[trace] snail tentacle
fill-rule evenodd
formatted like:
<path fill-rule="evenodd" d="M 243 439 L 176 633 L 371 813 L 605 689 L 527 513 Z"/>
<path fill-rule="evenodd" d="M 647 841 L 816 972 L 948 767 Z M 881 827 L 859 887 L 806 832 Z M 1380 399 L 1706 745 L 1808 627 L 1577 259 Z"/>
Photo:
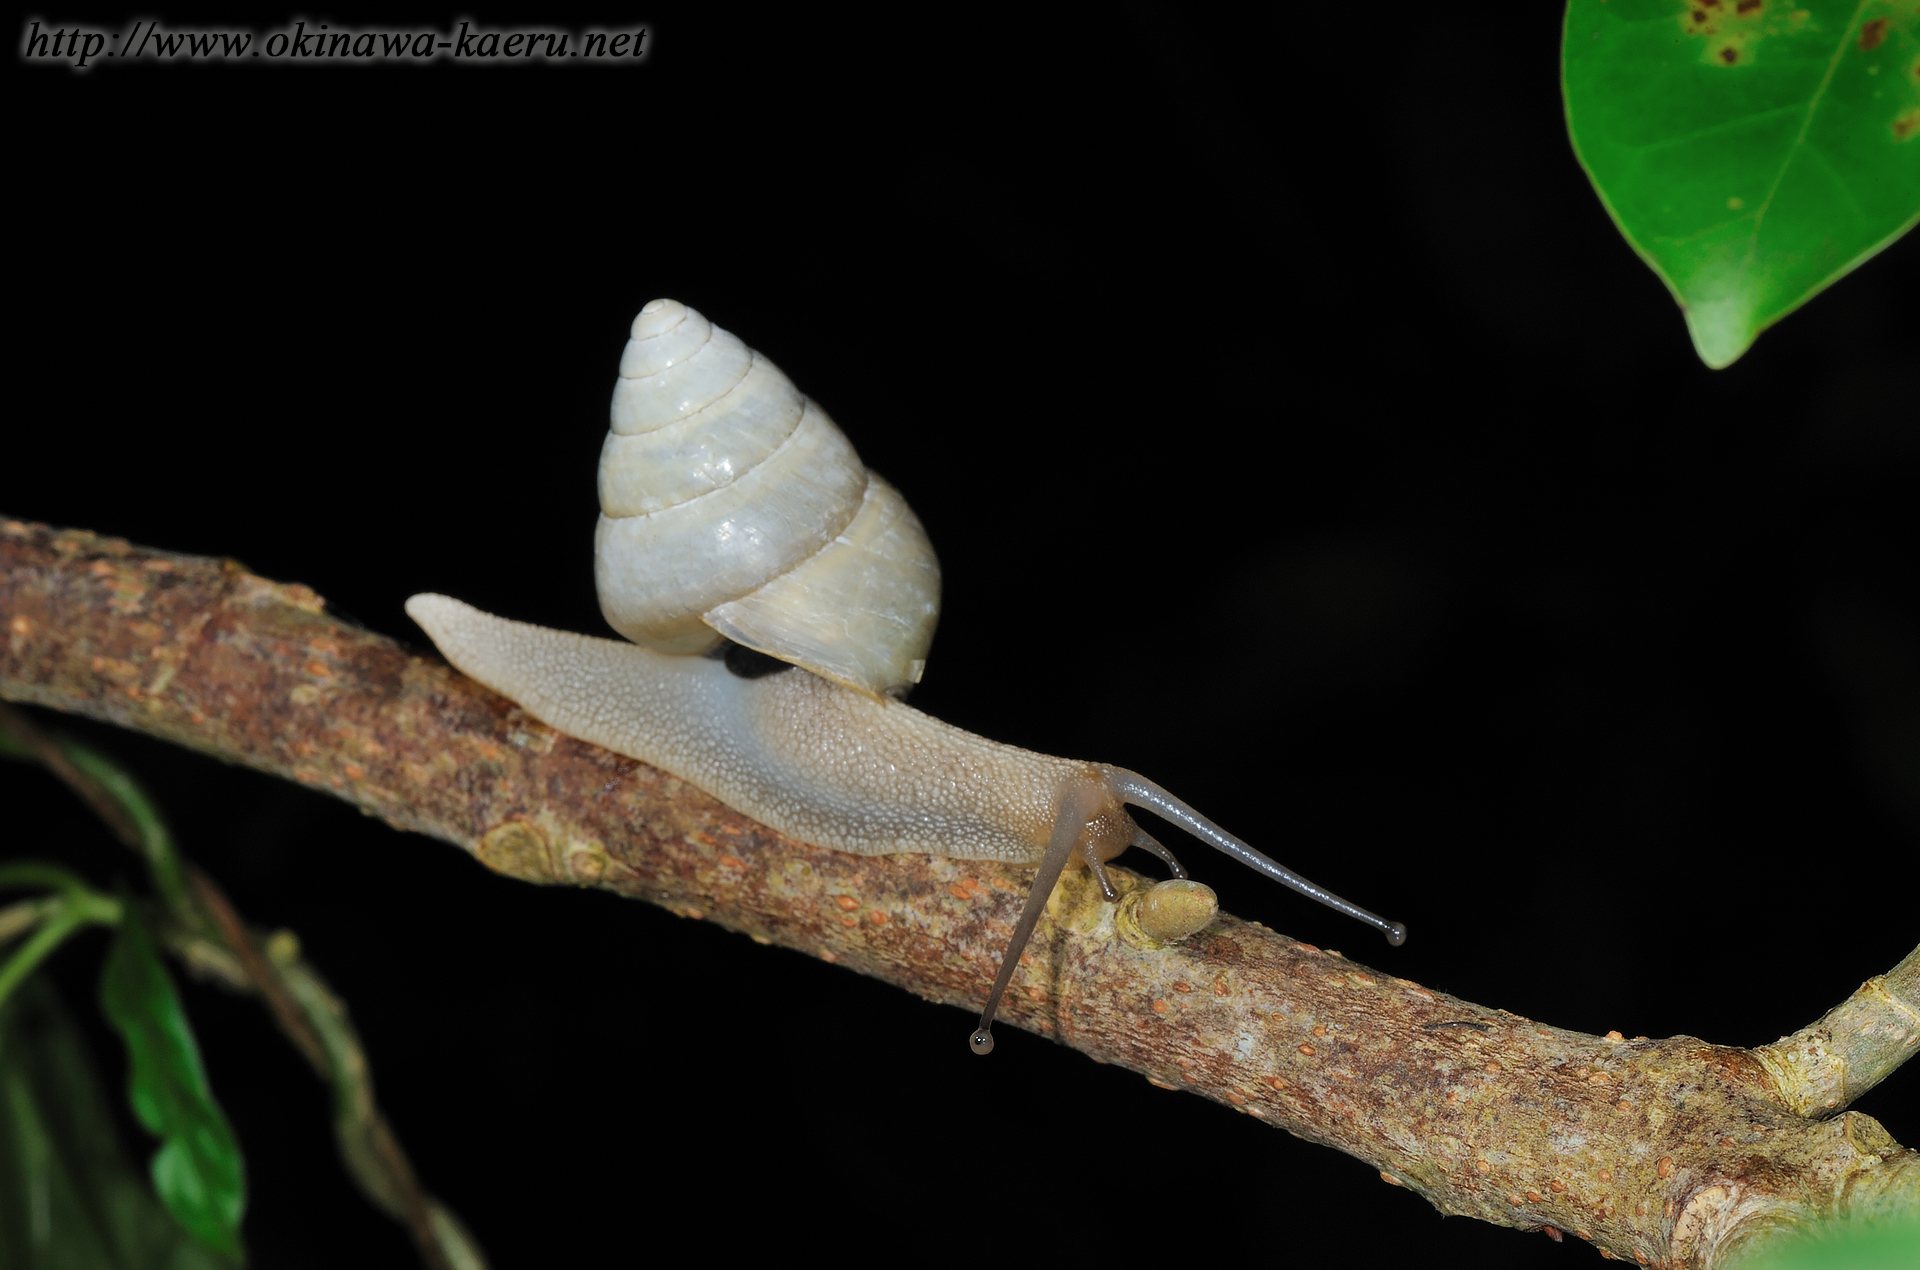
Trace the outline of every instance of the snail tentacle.
<path fill-rule="evenodd" d="M 1168 865 L 1174 879 L 1187 880 L 1190 874 L 1180 863 L 1173 853 L 1145 830 L 1135 826 L 1134 835 L 1130 845 L 1137 847 L 1158 858 Z"/>
<path fill-rule="evenodd" d="M 1380 930 L 1392 946 L 1401 946 L 1408 935 L 1404 924 L 1390 921 L 1349 902 L 1288 869 L 1227 832 L 1154 783 L 1128 770 L 1110 767 L 1105 769 L 1107 785 L 1114 795 L 1128 803 L 1149 810 L 1177 824 L 1256 871 L 1331 908 Z"/>
<path fill-rule="evenodd" d="M 1091 840 L 1082 842 L 1082 854 L 1085 865 L 1100 889 L 1104 900 L 1108 903 L 1117 903 L 1121 896 L 1109 877 L 1095 844 Z"/>
<path fill-rule="evenodd" d="M 991 1029 L 998 1007 L 1019 960 L 1061 874 L 1087 828 L 1104 809 L 1106 791 L 1094 782 L 1077 779 L 1070 782 L 1060 800 L 1047 850 L 1041 860 L 1021 914 L 1008 945 L 970 1045 L 975 1054 L 989 1054 L 994 1047 Z"/>

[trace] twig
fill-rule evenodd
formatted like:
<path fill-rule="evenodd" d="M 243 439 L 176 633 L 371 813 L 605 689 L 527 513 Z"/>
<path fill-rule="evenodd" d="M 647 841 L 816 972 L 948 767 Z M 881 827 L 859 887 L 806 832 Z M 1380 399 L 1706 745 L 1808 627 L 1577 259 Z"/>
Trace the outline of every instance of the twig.
<path fill-rule="evenodd" d="M 1817 1103 L 1780 1078 L 1763 1053 L 1685 1038 L 1623 1040 L 1557 1029 L 1399 980 L 1226 915 L 1182 947 L 1146 946 L 1083 879 L 1062 885 L 1015 980 L 1007 1021 L 1357 1156 L 1446 1211 L 1522 1228 L 1569 1230 L 1619 1258 L 1711 1268 L 1807 1221 L 1920 1207 L 1920 1157 L 1845 1103 L 1914 1053 L 1920 1030 L 1912 957 L 1866 992 L 1890 1008 L 1838 1009 L 1825 1020 L 1850 1073 Z M 397 826 L 456 842 L 497 871 L 532 882 L 598 886 L 819 956 L 938 1000 L 975 1006 L 1019 905 L 1025 871 L 924 856 L 862 857 L 787 840 L 666 774 L 554 733 L 508 702 L 390 640 L 330 619 L 312 590 L 261 579 L 228 562 L 158 553 L 84 533 L 0 521 L 0 673 L 0 695 L 102 718 L 329 791 Z"/>
<path fill-rule="evenodd" d="M 123 804 L 89 773 L 82 770 L 52 738 L 48 736 L 21 712 L 0 703 L 0 734 L 13 739 L 38 762 L 75 792 L 113 832 L 126 847 L 144 854 L 144 846 L 139 829 Z"/>
<path fill-rule="evenodd" d="M 203 872 L 191 868 L 187 874 L 194 896 L 239 961 L 250 984 L 256 989 L 284 1032 L 322 1080 L 332 1084 L 339 1082 L 338 1064 L 279 971 L 263 954 L 224 894 Z M 434 1270 L 455 1270 L 435 1231 L 431 1215 L 432 1202 L 421 1187 L 409 1160 L 382 1113 L 372 1103 L 369 1086 L 366 1106 L 348 1120 L 373 1144 L 379 1176 L 373 1181 L 356 1176 L 370 1197 L 406 1224 L 422 1258 Z M 354 1066 L 364 1069 L 364 1060 L 356 1052 Z M 356 1130 L 346 1127 L 343 1136 Z"/>
<path fill-rule="evenodd" d="M 0 890 L 23 886 L 54 889 L 58 894 L 40 903 L 38 930 L 21 946 L 0 962 L 0 1003 L 4 1003 L 13 990 L 68 937 L 89 924 L 115 925 L 122 919 L 121 901 L 93 892 L 79 877 L 57 866 L 33 862 L 0 863 Z"/>

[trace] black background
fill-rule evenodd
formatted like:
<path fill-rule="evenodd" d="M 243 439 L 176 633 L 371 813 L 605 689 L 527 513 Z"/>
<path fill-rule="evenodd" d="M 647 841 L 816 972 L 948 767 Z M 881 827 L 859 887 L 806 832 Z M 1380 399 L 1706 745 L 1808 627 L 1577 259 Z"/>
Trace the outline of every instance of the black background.
<path fill-rule="evenodd" d="M 1412 927 L 1403 950 L 1191 846 L 1188 860 L 1234 912 L 1468 998 L 1568 1027 L 1758 1044 L 1806 1023 L 1913 947 L 1920 798 L 1920 616 L 1913 597 L 1917 242 L 1903 241 L 1716 373 L 1697 363 L 1672 300 L 1615 233 L 1564 140 L 1552 7 L 1386 20 L 1340 6 L 1234 27 L 1147 5 L 1071 21 L 949 8 L 877 18 L 472 9 L 480 23 L 651 23 L 652 59 L 616 68 L 9 67 L 11 406 L 0 445 L 0 512 L 243 561 L 417 645 L 400 603 L 425 588 L 556 627 L 602 631 L 590 580 L 595 464 L 625 326 L 649 297 L 682 298 L 773 357 L 917 506 L 945 565 L 945 617 L 917 706 L 1001 741 L 1138 768 L 1316 880 Z M 712 1255 L 1159 1257 L 1196 1246 L 1363 1263 L 1594 1264 L 1593 1250 L 1437 1214 L 1360 1163 L 1007 1028 L 991 1062 L 966 1054 L 967 1017 L 822 964 L 610 895 L 527 888 L 315 793 L 105 728 L 74 725 L 130 762 L 252 921 L 295 928 L 365 1034 L 382 1099 L 427 1183 L 467 1220 L 498 1266 L 639 1263 L 671 1234 Z M 249 1236 L 259 1266 L 415 1265 L 401 1231 L 355 1196 L 332 1157 L 324 1095 L 252 1003 L 191 984 L 188 1004 L 251 1165 Z M 107 883 L 130 865 L 44 775 L 5 769 L 6 851 L 62 856 Z M 1907 1142 L 1920 1137 L 1912 1071 L 1859 1103 Z M 85 1007 L 102 940 L 60 956 L 68 997 Z M 305 16 L 353 26 L 393 17 L 330 9 Z"/>

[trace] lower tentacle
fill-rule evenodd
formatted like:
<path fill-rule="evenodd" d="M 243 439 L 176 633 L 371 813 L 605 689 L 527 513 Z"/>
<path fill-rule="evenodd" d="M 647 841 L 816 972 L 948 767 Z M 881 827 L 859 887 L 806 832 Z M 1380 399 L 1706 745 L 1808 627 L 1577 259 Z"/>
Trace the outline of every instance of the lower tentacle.
<path fill-rule="evenodd" d="M 1131 845 L 1146 851 L 1166 863 L 1175 879 L 1184 880 L 1190 878 L 1188 873 L 1171 851 L 1143 829 L 1136 826 Z"/>
<path fill-rule="evenodd" d="M 1113 884 L 1102 861 L 1091 842 L 1082 842 L 1082 855 L 1085 865 L 1099 887 L 1106 902 L 1116 904 L 1121 896 Z"/>

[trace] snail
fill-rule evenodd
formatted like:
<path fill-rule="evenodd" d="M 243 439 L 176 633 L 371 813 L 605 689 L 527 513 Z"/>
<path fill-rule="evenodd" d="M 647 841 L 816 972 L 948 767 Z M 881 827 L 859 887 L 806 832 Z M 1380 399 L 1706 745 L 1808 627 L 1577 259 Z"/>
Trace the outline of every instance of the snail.
<path fill-rule="evenodd" d="M 923 528 L 901 495 L 864 465 L 836 424 L 765 358 L 682 303 L 655 299 L 640 311 L 624 351 L 600 464 L 595 577 L 603 615 L 624 641 L 568 633 L 498 618 L 442 595 L 415 594 L 405 607 L 452 665 L 559 731 L 666 770 L 775 830 L 821 847 L 865 854 L 911 852 L 1039 866 L 969 1045 L 983 1055 L 993 1048 L 991 1025 L 1020 955 L 1063 869 L 1074 859 L 1088 867 L 1108 902 L 1119 899 L 1103 864 L 1133 845 L 1165 861 L 1175 878 L 1155 888 L 1197 888 L 1171 853 L 1129 817 L 1127 805 L 1152 811 L 1270 878 L 1378 929 L 1397 947 L 1407 931 L 1303 879 L 1223 830 L 1151 781 L 1119 767 L 1047 756 L 975 736 L 916 710 L 902 700 L 923 673 L 938 613 L 940 568 Z M 1214 912 L 1209 891 L 1198 923 Z"/>

